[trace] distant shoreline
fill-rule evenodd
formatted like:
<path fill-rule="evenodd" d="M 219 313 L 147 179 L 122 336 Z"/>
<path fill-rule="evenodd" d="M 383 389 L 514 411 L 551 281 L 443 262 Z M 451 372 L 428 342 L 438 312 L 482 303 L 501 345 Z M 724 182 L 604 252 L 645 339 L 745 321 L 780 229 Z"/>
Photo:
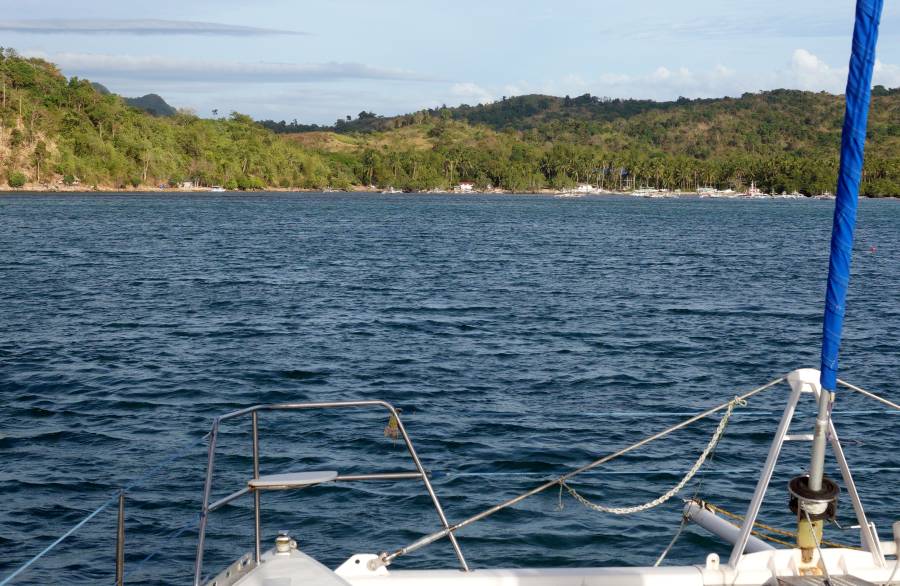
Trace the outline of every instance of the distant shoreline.
<path fill-rule="evenodd" d="M 141 195 L 160 194 L 184 195 L 213 194 L 218 195 L 223 193 L 237 195 L 276 193 L 358 194 L 388 195 L 444 195 L 467 196 L 490 195 L 517 196 L 548 196 L 558 198 L 580 199 L 586 196 L 599 197 L 632 197 L 642 199 L 677 199 L 682 198 L 697 199 L 742 200 L 792 199 L 829 200 L 834 197 L 811 196 L 751 195 L 707 196 L 694 192 L 671 193 L 661 196 L 649 196 L 625 192 L 612 192 L 608 191 L 584 193 L 546 189 L 534 191 L 510 191 L 501 189 L 461 191 L 441 191 L 437 190 L 404 192 L 374 189 L 369 186 L 355 186 L 348 189 L 285 188 L 277 187 L 255 190 L 241 190 L 213 191 L 209 188 L 160 188 L 156 187 L 118 188 L 99 186 L 86 189 L 80 186 L 40 186 L 30 185 L 20 188 L 12 188 L 3 184 L 0 188 L 0 197 L 7 195 L 34 194 L 69 194 L 76 195 L 99 194 Z M 862 199 L 899 199 L 900 195 L 871 196 L 859 195 Z"/>

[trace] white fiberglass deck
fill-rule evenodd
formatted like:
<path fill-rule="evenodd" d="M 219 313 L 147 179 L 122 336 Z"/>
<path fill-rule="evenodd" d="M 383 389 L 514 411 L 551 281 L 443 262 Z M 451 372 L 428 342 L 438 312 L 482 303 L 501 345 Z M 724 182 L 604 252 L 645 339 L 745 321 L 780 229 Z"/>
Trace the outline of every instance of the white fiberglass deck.
<path fill-rule="evenodd" d="M 778 578 L 801 576 L 800 552 L 795 549 L 783 549 L 744 555 L 736 573 L 730 566 L 718 564 L 717 558 L 712 554 L 704 566 L 634 567 L 512 569 L 483 569 L 464 572 L 456 569 L 438 570 L 389 570 L 383 567 L 373 571 L 367 568 L 367 562 L 376 556 L 370 555 L 353 556 L 333 572 L 297 549 L 285 554 L 266 553 L 260 566 L 250 570 L 243 575 L 227 578 L 223 575 L 210 582 L 209 586 L 490 586 L 727 586 L 778 584 Z M 823 553 L 826 567 L 833 578 L 848 576 L 874 584 L 886 584 L 894 568 L 893 560 L 884 567 L 876 567 L 870 553 L 846 549 L 825 549 Z"/>

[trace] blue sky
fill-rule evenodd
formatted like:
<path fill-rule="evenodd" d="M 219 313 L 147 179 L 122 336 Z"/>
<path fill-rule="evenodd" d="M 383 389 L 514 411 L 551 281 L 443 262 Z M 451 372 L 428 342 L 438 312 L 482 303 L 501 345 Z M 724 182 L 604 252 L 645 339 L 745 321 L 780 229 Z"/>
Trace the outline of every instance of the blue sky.
<path fill-rule="evenodd" d="M 751 2 L 700 0 L 570 0 L 564 3 L 539 0 L 326 0 L 312 1 L 159 0 L 142 4 L 103 0 L 0 0 L 0 44 L 59 63 L 65 74 L 91 78 L 128 97 L 157 92 L 174 105 L 193 109 L 202 116 L 235 110 L 257 117 L 327 123 L 364 109 L 387 115 L 440 105 L 492 101 L 504 95 L 540 93 L 664 99 L 719 96 L 782 87 L 839 92 L 843 88 L 855 4 L 850 0 L 755 0 Z M 876 83 L 900 87 L 900 10 L 888 2 L 883 19 Z"/>

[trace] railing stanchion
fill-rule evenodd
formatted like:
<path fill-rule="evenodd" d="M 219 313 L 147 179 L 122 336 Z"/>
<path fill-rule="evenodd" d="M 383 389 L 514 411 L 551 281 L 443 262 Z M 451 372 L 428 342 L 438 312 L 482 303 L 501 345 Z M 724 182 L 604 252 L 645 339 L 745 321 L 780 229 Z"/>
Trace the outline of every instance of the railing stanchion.
<path fill-rule="evenodd" d="M 193 586 L 201 586 L 203 560 L 205 540 L 205 535 L 209 512 L 209 503 L 212 486 L 215 451 L 220 420 L 218 417 L 213 423 L 209 438 L 208 458 L 207 467 L 207 474 L 204 486 L 204 490 L 202 507 L 198 530 L 198 541 Z"/>
<path fill-rule="evenodd" d="M 434 507 L 443 526 L 448 532 L 447 536 L 460 564 L 462 572 L 469 572 L 470 570 L 455 536 L 452 532 L 449 532 L 450 526 L 439 500 L 439 499 L 433 488 L 426 472 L 416 452 L 396 409 L 385 402 L 384 404 L 390 411 L 397 422 L 397 426 L 403 438 L 409 453 L 417 469 L 421 475 L 427 491 L 432 501 Z"/>
<path fill-rule="evenodd" d="M 255 534 L 255 561 L 258 566 L 261 562 L 261 522 L 260 499 L 260 490 L 254 490 L 254 512 Z M 259 449 L 258 426 L 258 411 L 253 411 L 251 416 L 252 420 L 252 441 L 253 463 L 253 479 L 259 479 Z"/>
<path fill-rule="evenodd" d="M 125 512 L 125 490 L 120 490 L 118 497 L 118 511 L 117 530 L 116 553 L 116 586 L 124 586 L 124 568 L 125 522 L 124 518 Z"/>

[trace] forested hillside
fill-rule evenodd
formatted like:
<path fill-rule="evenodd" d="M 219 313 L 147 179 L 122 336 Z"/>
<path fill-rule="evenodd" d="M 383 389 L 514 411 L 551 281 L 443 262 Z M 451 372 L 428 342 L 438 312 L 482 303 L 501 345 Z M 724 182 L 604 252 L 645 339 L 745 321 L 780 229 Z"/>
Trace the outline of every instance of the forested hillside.
<path fill-rule="evenodd" d="M 23 59 L 7 48 L 0 62 L 0 181 L 15 185 L 20 183 L 53 185 L 59 183 L 106 187 L 174 185 L 188 180 L 203 185 L 221 184 L 236 188 L 349 186 L 356 180 L 352 171 L 261 127 L 248 117 L 235 113 L 226 119 L 206 120 L 184 111 L 169 117 L 156 117 L 131 107 L 119 96 L 99 91 L 87 80 L 67 79 L 51 64 L 38 59 Z"/>
<path fill-rule="evenodd" d="M 538 183 L 562 188 L 577 180 L 615 188 L 630 184 L 677 189 L 692 189 L 699 185 L 742 188 L 753 182 L 766 191 L 816 194 L 835 190 L 844 103 L 842 96 L 793 90 L 777 90 L 728 98 L 657 102 L 646 100 L 610 100 L 587 95 L 574 98 L 537 95 L 520 96 L 485 105 L 425 110 L 407 115 L 385 118 L 366 113 L 354 119 L 341 121 L 333 127 L 312 129 L 352 138 L 364 144 L 405 144 L 393 138 L 408 133 L 416 134 L 431 147 L 453 154 L 446 164 L 463 169 L 468 178 L 522 189 Z M 900 194 L 900 90 L 874 88 L 863 192 L 870 196 Z M 449 142 L 440 138 L 444 129 L 455 124 L 480 127 L 483 130 L 454 134 Z M 493 130 L 494 137 L 487 141 L 488 129 Z M 392 183 L 403 184 L 402 177 Z"/>
<path fill-rule="evenodd" d="M 741 189 L 753 182 L 766 191 L 815 194 L 835 190 L 843 104 L 841 96 L 782 89 L 732 98 L 658 102 L 643 100 L 608 100 L 587 95 L 574 98 L 533 95 L 507 98 L 492 104 L 433 109 L 387 119 L 365 111 L 330 127 L 268 121 L 258 123 L 239 113 L 211 121 L 182 110 L 170 116 L 153 116 L 129 106 L 121 97 L 101 91 L 87 80 L 67 79 L 51 64 L 38 59 L 22 59 L 9 49 L 0 55 L 0 184 L 39 186 L 65 183 L 104 187 L 174 185 L 184 181 L 243 189 L 282 188 L 346 188 L 371 185 L 414 190 L 449 188 L 461 181 L 519 191 L 569 187 L 583 181 L 614 190 L 639 185 L 688 190 L 700 186 Z M 900 92 L 878 87 L 874 91 L 863 193 L 872 196 L 900 194 Z M 152 94 L 139 106 L 166 110 Z"/>

